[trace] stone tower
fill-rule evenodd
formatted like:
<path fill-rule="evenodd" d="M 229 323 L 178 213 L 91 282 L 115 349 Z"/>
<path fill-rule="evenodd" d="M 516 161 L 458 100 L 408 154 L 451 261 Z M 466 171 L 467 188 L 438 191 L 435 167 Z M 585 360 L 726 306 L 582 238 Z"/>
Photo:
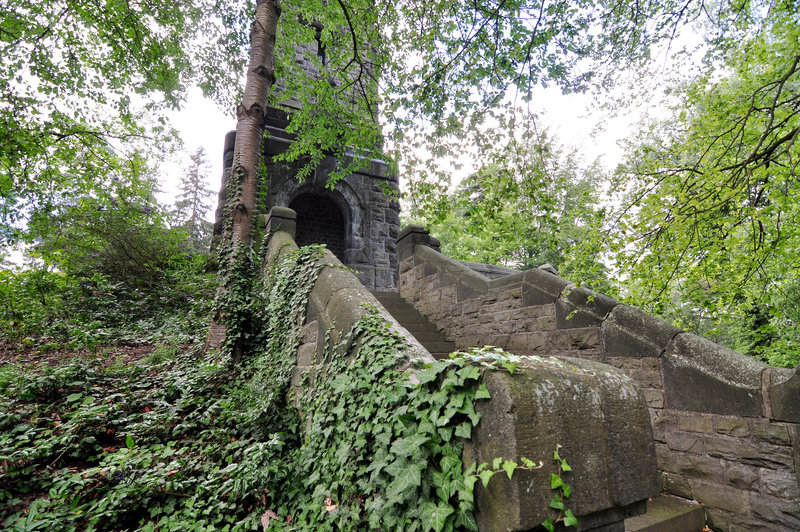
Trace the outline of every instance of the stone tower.
<path fill-rule="evenodd" d="M 397 266 L 396 240 L 400 229 L 398 196 L 399 188 L 398 176 L 391 173 L 389 165 L 382 161 L 372 160 L 367 168 L 347 176 L 330 189 L 326 187 L 328 176 L 336 167 L 338 161 L 333 157 L 326 157 L 306 180 L 301 182 L 295 178 L 300 166 L 276 162 L 273 157 L 287 149 L 291 140 L 285 129 L 288 121 L 282 111 L 271 108 L 267 123 L 268 137 L 263 147 L 267 171 L 267 209 L 277 206 L 289 207 L 297 213 L 296 241 L 299 246 L 322 242 L 345 265 L 355 270 L 362 283 L 370 290 L 395 290 Z"/>
<path fill-rule="evenodd" d="M 337 160 L 333 157 L 326 157 L 306 180 L 300 183 L 296 177 L 301 165 L 276 162 L 273 158 L 287 149 L 291 142 L 291 135 L 287 133 L 288 115 L 280 109 L 270 108 L 267 119 L 263 156 L 267 170 L 267 183 L 266 212 L 276 206 L 292 208 L 297 214 L 296 243 L 301 246 L 314 243 L 323 243 L 346 266 L 354 269 L 364 286 L 371 290 L 396 290 L 397 260 L 396 243 L 400 227 L 398 198 L 399 190 L 398 176 L 392 173 L 388 164 L 379 160 L 372 160 L 367 168 L 346 176 L 331 189 L 326 186 L 329 174 L 336 168 Z M 235 131 L 231 131 L 225 137 L 222 184 L 215 218 L 212 254 L 222 236 L 226 184 L 233 162 Z"/>
<path fill-rule="evenodd" d="M 297 214 L 296 239 L 299 246 L 322 242 L 346 266 L 355 270 L 362 283 L 370 290 L 396 290 L 397 261 L 396 244 L 399 229 L 398 176 L 392 173 L 388 164 L 378 160 L 369 161 L 365 169 L 346 176 L 332 188 L 326 187 L 329 174 L 336 169 L 337 161 L 333 156 L 324 158 L 310 177 L 299 183 L 296 177 L 301 165 L 276 162 L 273 158 L 287 149 L 291 142 L 291 135 L 287 133 L 288 113 L 302 105 L 287 94 L 282 83 L 279 79 L 273 89 L 278 95 L 286 95 L 279 108 L 269 107 L 267 115 L 263 153 L 267 174 L 266 212 L 276 206 L 292 208 Z M 310 23 L 317 33 L 317 43 L 295 46 L 295 60 L 292 67 L 313 78 L 320 77 L 317 65 L 320 60 L 325 61 L 325 54 L 319 44 L 320 25 Z M 223 179 L 212 244 L 212 251 L 221 238 L 225 187 L 233 162 L 235 132 L 229 132 L 225 138 Z"/>

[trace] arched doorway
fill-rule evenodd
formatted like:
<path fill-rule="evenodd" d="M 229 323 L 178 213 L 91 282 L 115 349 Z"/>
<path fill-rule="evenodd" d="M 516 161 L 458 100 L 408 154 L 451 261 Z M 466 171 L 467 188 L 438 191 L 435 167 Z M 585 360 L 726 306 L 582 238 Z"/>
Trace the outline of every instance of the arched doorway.
<path fill-rule="evenodd" d="M 331 198 L 321 195 L 307 193 L 297 196 L 288 206 L 297 213 L 296 230 L 296 235 L 295 239 L 298 246 L 302 246 L 317 243 L 324 244 L 344 265 L 346 244 L 345 219 L 340 208 Z"/>

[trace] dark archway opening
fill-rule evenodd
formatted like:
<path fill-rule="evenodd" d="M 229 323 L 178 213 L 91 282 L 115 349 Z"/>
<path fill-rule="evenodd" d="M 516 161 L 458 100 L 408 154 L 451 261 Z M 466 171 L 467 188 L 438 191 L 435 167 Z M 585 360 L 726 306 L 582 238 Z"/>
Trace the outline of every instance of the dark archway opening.
<path fill-rule="evenodd" d="M 325 196 L 307 193 L 299 196 L 290 203 L 289 207 L 297 213 L 296 232 L 296 242 L 298 246 L 303 246 L 316 243 L 325 244 L 330 251 L 345 265 L 345 255 L 346 244 L 345 221 L 342 212 L 333 200 Z"/>

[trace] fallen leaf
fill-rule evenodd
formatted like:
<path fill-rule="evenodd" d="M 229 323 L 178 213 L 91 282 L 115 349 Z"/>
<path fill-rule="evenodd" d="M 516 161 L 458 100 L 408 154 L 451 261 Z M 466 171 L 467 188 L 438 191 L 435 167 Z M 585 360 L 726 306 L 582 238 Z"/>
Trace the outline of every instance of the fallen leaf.
<path fill-rule="evenodd" d="M 278 519 L 278 515 L 271 510 L 267 510 L 262 516 L 261 521 L 262 526 L 266 530 L 268 527 L 271 519 Z"/>
<path fill-rule="evenodd" d="M 337 505 L 333 504 L 332 499 L 328 497 L 324 500 L 326 511 L 331 512 L 337 508 Z"/>

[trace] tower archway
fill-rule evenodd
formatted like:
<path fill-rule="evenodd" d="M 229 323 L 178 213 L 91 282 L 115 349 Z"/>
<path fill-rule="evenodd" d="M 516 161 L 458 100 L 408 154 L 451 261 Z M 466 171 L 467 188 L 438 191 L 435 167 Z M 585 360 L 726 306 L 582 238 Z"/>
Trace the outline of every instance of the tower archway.
<path fill-rule="evenodd" d="M 292 200 L 289 207 L 297 213 L 295 240 L 298 246 L 303 246 L 316 243 L 323 244 L 344 264 L 346 263 L 347 236 L 345 215 L 335 201 L 328 196 L 311 193 L 302 193 Z"/>

